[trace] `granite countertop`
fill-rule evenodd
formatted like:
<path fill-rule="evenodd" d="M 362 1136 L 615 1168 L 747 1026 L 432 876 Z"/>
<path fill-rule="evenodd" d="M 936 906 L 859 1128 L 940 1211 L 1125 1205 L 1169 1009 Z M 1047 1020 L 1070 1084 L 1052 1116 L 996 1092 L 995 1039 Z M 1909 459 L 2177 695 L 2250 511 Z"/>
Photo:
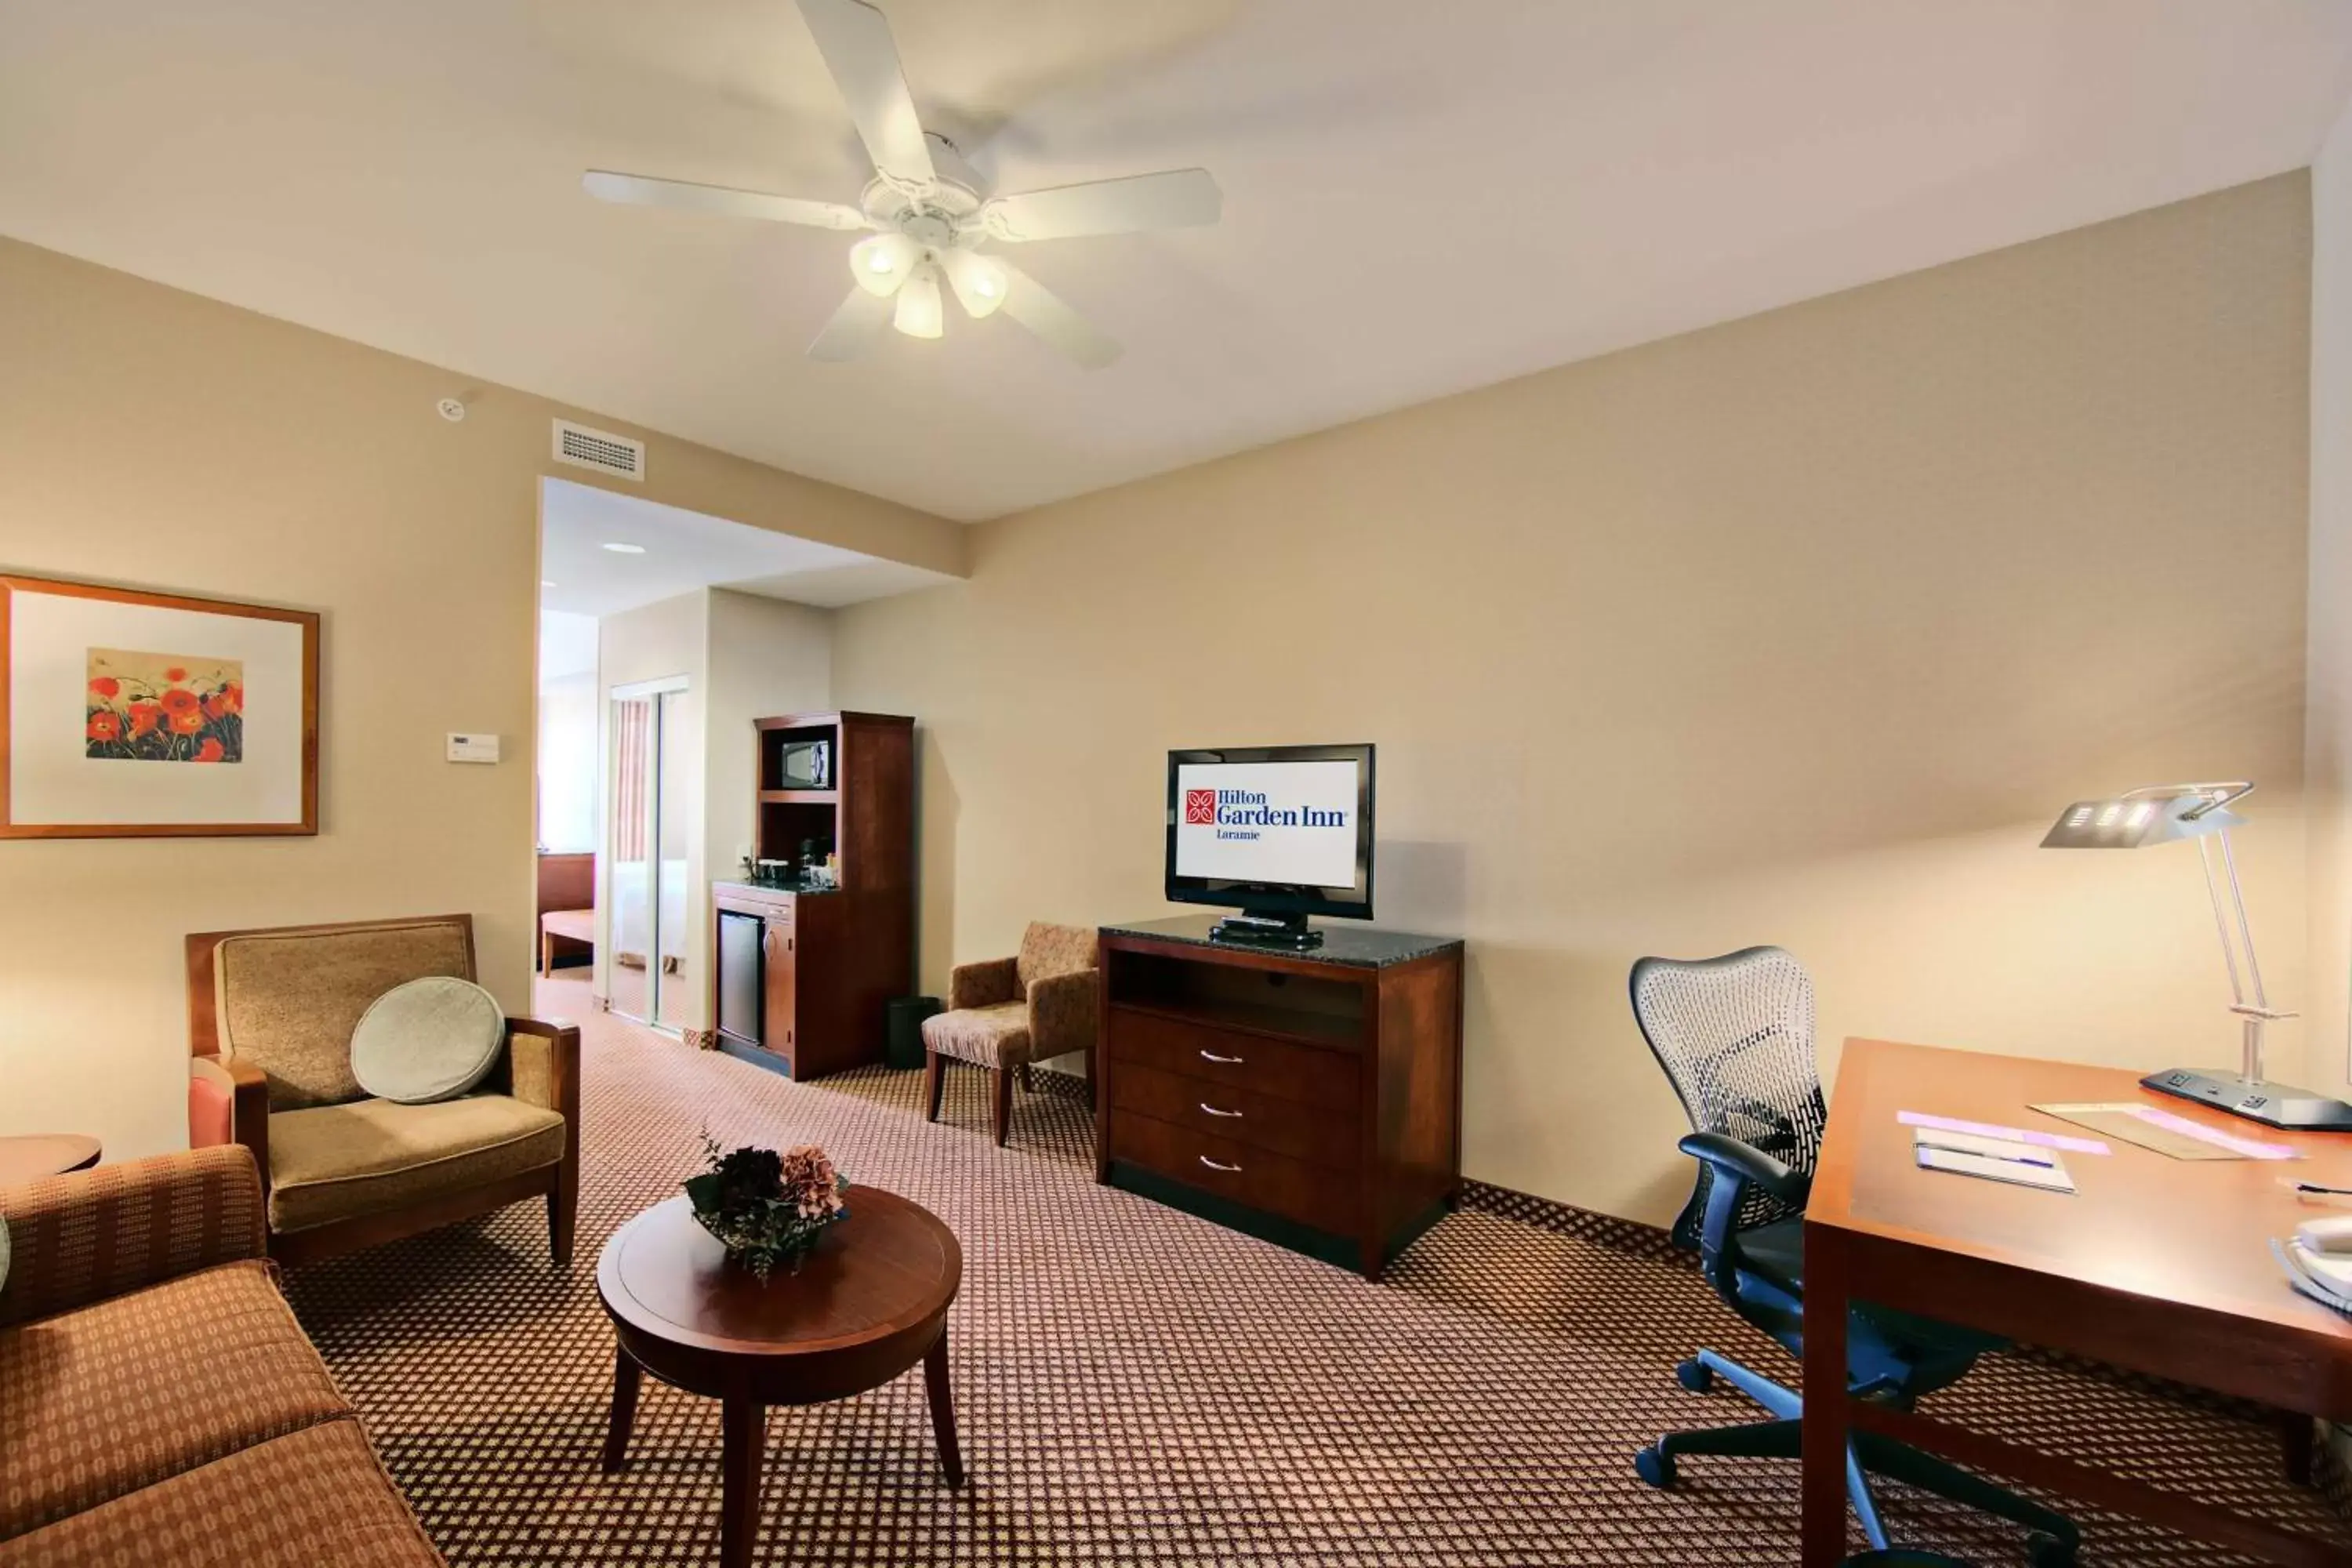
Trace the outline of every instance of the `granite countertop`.
<path fill-rule="evenodd" d="M 714 887 L 740 889 L 754 892 L 782 893 L 797 896 L 821 896 L 839 892 L 839 886 L 809 887 L 787 880 L 747 879 L 740 876 L 714 879 Z"/>
<path fill-rule="evenodd" d="M 1181 916 L 1158 921 L 1104 925 L 1098 929 L 1106 935 L 1130 936 L 1211 948 L 1220 952 L 1249 952 L 1358 968 L 1379 968 L 1405 963 L 1463 946 L 1462 939 L 1382 930 L 1349 923 L 1318 923 L 1313 927 L 1323 935 L 1322 946 L 1301 950 L 1273 943 L 1212 941 L 1208 933 L 1222 915 Z"/>

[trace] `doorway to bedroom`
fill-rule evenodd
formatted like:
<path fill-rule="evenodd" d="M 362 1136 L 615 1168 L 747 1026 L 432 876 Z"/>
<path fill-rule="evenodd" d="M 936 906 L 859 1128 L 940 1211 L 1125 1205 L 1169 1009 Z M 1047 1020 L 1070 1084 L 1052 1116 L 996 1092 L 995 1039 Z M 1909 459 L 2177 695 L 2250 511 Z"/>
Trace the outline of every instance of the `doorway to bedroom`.
<path fill-rule="evenodd" d="M 693 693 L 685 676 L 614 687 L 608 695 L 613 799 L 608 851 L 610 897 L 608 1005 L 614 1014 L 680 1034 L 690 1026 L 689 1005 L 697 983 L 688 962 L 689 853 L 698 804 L 693 785 L 693 749 L 700 743 L 692 718 Z"/>
<path fill-rule="evenodd" d="M 933 572 L 551 476 L 541 479 L 538 772 L 541 953 L 549 1012 L 610 1011 L 702 1047 L 716 1044 L 714 880 L 740 877 L 756 841 L 756 720 L 776 714 L 826 712 L 834 704 L 830 662 L 834 607 L 953 581 Z"/>

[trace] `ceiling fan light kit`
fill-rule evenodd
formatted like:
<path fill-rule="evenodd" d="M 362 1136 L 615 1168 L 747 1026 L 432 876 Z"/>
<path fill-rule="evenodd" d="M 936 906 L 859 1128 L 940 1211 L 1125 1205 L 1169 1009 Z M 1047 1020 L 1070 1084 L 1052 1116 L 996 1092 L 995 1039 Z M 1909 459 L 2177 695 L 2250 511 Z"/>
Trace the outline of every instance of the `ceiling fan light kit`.
<path fill-rule="evenodd" d="M 1028 275 L 979 247 L 1213 224 L 1221 216 L 1222 194 L 1205 170 L 1186 169 L 993 196 L 948 141 L 921 128 L 885 16 L 865 0 L 796 0 L 877 171 L 856 206 L 604 171 L 588 171 L 583 189 L 600 200 L 755 218 L 842 231 L 874 230 L 848 253 L 854 287 L 809 346 L 810 356 L 824 361 L 852 360 L 870 349 L 886 322 L 909 337 L 935 339 L 944 335 L 941 275 L 967 315 L 974 321 L 1003 312 L 1085 369 L 1101 368 L 1118 359 L 1120 346 Z"/>

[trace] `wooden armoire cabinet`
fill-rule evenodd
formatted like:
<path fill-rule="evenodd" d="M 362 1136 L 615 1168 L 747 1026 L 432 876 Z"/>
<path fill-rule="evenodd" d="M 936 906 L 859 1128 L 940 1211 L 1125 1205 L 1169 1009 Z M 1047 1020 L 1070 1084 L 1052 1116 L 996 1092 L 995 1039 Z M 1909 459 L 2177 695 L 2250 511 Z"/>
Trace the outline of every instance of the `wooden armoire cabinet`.
<path fill-rule="evenodd" d="M 915 987 L 914 721 L 903 716 L 840 712 L 755 720 L 759 734 L 755 860 L 777 866 L 772 873 L 714 882 L 716 1019 L 719 1049 L 796 1079 L 811 1078 L 883 1059 L 887 1004 Z M 836 884 L 818 887 L 806 874 L 829 850 L 838 857 Z M 824 747 L 824 787 L 809 787 L 816 747 Z"/>

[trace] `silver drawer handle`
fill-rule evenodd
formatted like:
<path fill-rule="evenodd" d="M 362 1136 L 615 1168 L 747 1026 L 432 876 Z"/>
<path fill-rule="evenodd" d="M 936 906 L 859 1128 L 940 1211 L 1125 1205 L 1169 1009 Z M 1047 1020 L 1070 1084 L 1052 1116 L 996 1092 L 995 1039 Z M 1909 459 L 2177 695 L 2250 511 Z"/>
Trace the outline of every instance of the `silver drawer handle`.
<path fill-rule="evenodd" d="M 1199 1102 L 1199 1109 L 1213 1117 L 1240 1119 L 1245 1114 L 1239 1110 L 1232 1110 L 1219 1109 L 1205 1102 Z"/>
<path fill-rule="evenodd" d="M 1198 1053 L 1202 1059 L 1213 1063 L 1223 1065 L 1242 1065 L 1244 1059 L 1237 1056 L 1222 1056 L 1202 1048 Z"/>
<path fill-rule="evenodd" d="M 1199 1155 L 1200 1163 L 1211 1169 L 1228 1173 L 1239 1173 L 1243 1168 L 1236 1163 L 1223 1163 L 1206 1155 Z"/>

